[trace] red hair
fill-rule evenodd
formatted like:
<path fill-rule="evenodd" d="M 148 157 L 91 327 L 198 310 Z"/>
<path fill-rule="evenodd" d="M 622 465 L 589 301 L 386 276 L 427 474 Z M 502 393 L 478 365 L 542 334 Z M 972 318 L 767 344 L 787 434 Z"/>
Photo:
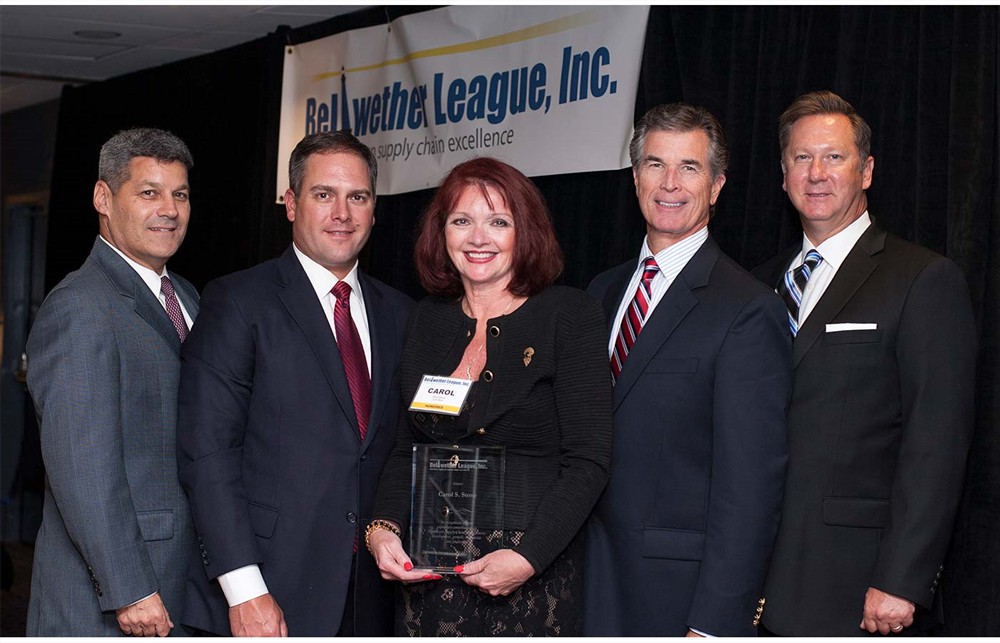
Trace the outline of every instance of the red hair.
<path fill-rule="evenodd" d="M 454 167 L 442 181 L 421 219 L 414 252 L 417 272 L 423 288 L 430 294 L 444 296 L 460 296 L 464 290 L 460 277 L 447 252 L 444 229 L 446 221 L 466 187 L 476 186 L 489 203 L 487 188 L 492 188 L 502 197 L 513 219 L 515 238 L 511 281 L 507 289 L 514 295 L 531 296 L 539 293 L 553 283 L 563 269 L 562 254 L 544 198 L 534 183 L 512 166 L 490 157 L 481 157 L 466 161 Z"/>

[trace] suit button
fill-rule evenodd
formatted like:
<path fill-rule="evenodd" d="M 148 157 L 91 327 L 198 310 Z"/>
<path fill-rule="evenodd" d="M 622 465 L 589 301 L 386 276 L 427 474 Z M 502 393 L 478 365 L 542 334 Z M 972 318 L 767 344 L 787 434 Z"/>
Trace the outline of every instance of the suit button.
<path fill-rule="evenodd" d="M 203 559 L 203 562 L 205 566 L 209 566 L 211 563 L 211 559 L 206 557 L 206 558 Z"/>
<path fill-rule="evenodd" d="M 349 523 L 354 524 L 357 522 L 357 518 L 356 514 L 352 512 L 348 512 L 346 515 L 346 519 Z"/>
<path fill-rule="evenodd" d="M 486 382 L 492 382 L 494 377 L 492 371 L 488 370 L 484 370 L 481 375 L 482 379 Z"/>
<path fill-rule="evenodd" d="M 368 456 L 367 454 L 363 454 L 362 456 L 361 454 L 360 460 L 363 462 L 367 460 Z"/>
<path fill-rule="evenodd" d="M 501 332 L 499 327 L 494 325 L 489 328 L 489 332 L 492 337 L 499 337 L 501 333 Z"/>
<path fill-rule="evenodd" d="M 485 435 L 487 432 L 485 428 L 481 427 L 480 428 L 476 430 L 476 433 L 480 435 Z"/>

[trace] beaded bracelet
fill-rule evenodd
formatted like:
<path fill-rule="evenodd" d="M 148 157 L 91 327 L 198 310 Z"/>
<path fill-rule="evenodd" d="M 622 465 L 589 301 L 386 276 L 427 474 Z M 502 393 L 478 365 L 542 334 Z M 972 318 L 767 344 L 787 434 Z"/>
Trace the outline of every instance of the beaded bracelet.
<path fill-rule="evenodd" d="M 365 545 L 371 554 L 370 536 L 373 531 L 381 529 L 388 530 L 401 538 L 401 532 L 398 526 L 389 521 L 380 519 L 372 520 L 365 530 Z"/>

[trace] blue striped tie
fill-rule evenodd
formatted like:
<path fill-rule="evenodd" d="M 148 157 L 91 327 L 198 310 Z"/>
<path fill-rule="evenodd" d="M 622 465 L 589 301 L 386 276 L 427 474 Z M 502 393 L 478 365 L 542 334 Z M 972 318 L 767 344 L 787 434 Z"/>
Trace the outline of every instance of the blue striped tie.
<path fill-rule="evenodd" d="M 798 329 L 798 316 L 803 292 L 813 271 L 823 260 L 822 256 L 814 249 L 807 253 L 802 264 L 790 272 L 786 272 L 777 292 L 785 301 L 788 311 L 789 324 L 793 337 L 797 335 Z"/>

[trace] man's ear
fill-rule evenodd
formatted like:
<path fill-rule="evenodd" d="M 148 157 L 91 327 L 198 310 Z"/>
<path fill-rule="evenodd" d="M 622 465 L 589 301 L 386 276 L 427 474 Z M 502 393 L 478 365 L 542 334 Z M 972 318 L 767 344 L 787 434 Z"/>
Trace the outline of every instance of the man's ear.
<path fill-rule="evenodd" d="M 110 216 L 110 203 L 113 197 L 113 193 L 109 185 L 103 180 L 98 180 L 94 187 L 93 204 L 96 211 L 105 216 Z"/>
<path fill-rule="evenodd" d="M 286 210 L 286 217 L 290 222 L 294 222 L 296 206 L 295 194 L 291 189 L 287 189 L 284 196 L 284 202 Z"/>

